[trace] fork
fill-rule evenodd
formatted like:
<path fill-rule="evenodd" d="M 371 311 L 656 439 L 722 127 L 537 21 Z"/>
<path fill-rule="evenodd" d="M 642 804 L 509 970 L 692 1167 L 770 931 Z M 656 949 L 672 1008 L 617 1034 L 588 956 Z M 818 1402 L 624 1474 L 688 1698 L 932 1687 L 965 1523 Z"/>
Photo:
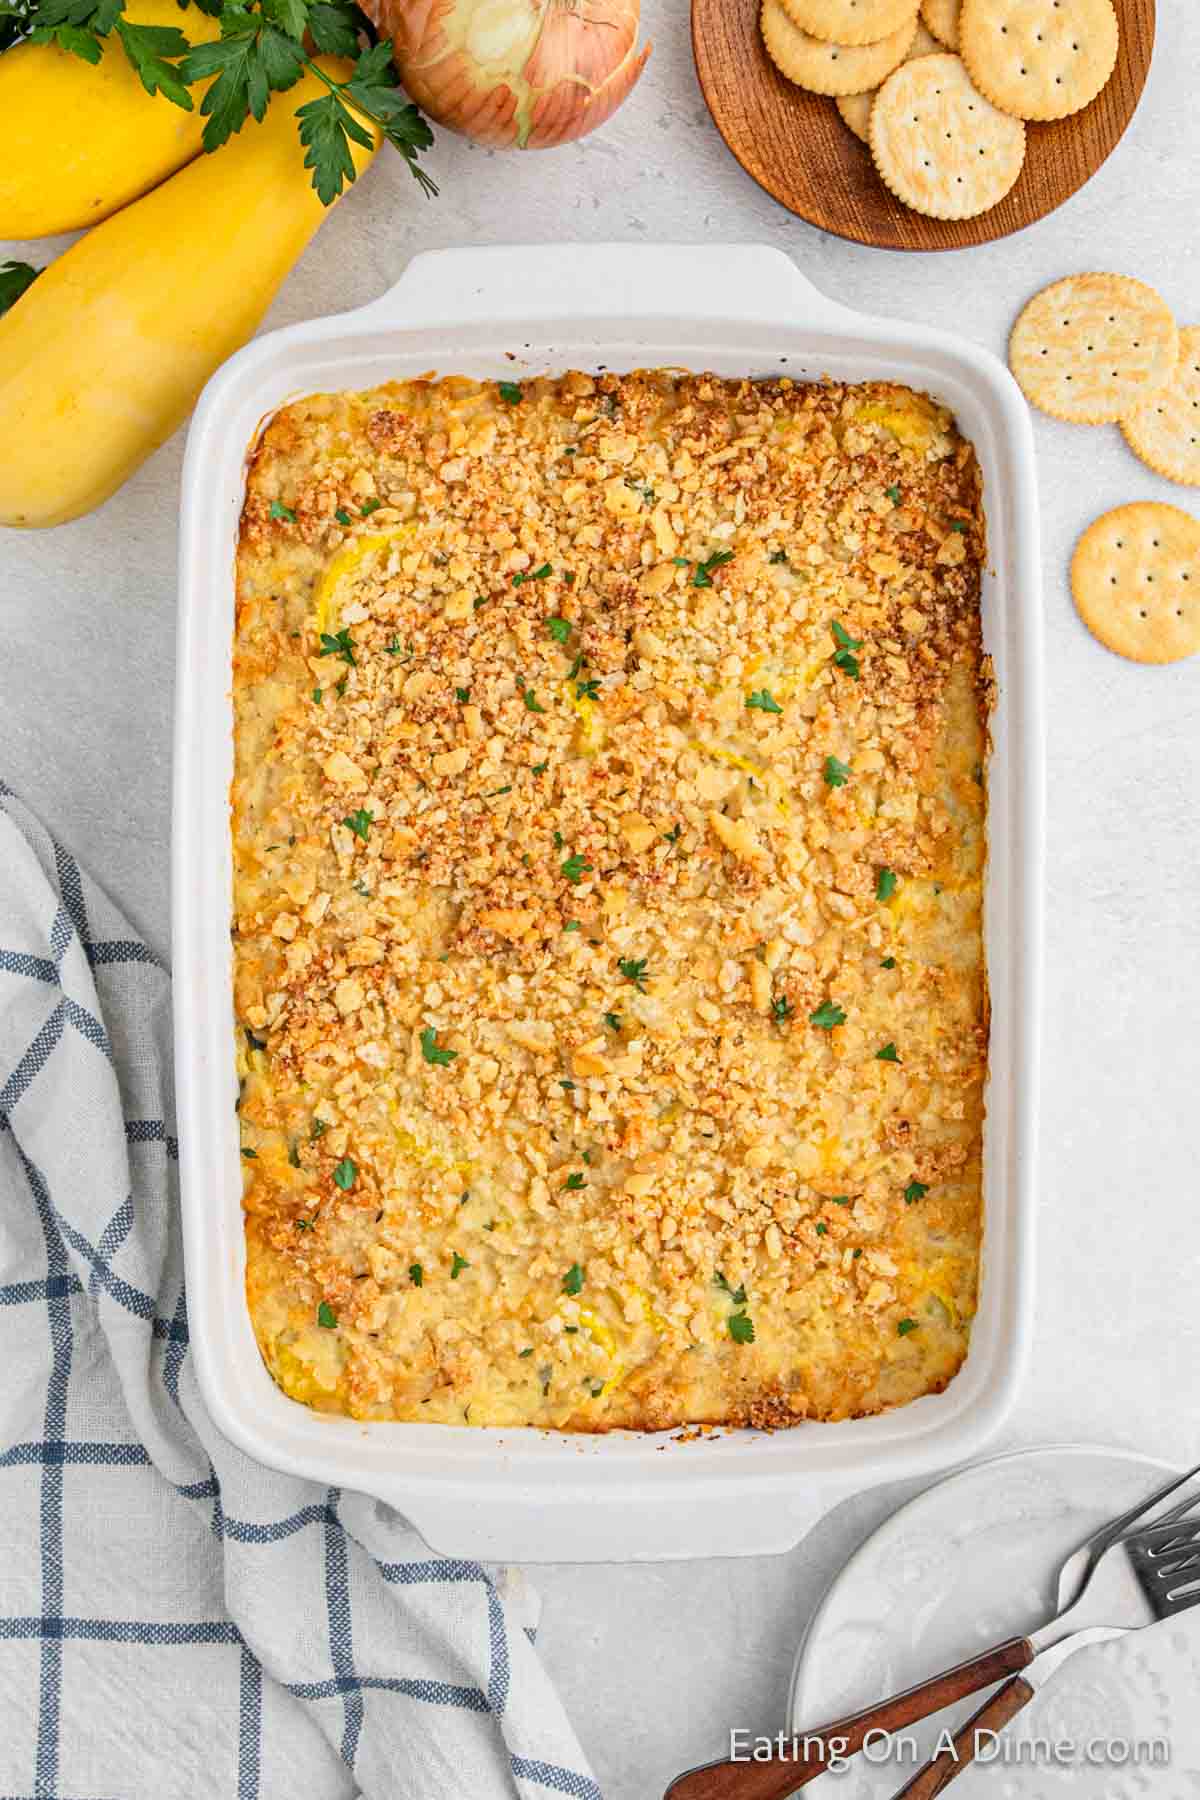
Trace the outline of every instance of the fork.
<path fill-rule="evenodd" d="M 666 1790 L 663 1800 L 784 1800 L 824 1771 L 836 1741 L 840 1756 L 856 1755 L 870 1733 L 894 1733 L 1030 1666 L 1038 1653 L 1031 1639 L 1018 1636 L 855 1714 L 802 1735 L 802 1754 L 765 1762 L 717 1761 L 679 1775 Z M 1125 1512 L 1101 1526 L 1068 1557 L 1059 1572 L 1054 1616 L 1041 1630 L 1047 1632 L 1066 1617 L 1088 1587 L 1103 1558 L 1128 1531 L 1200 1473 L 1200 1464 L 1167 1482 Z M 1200 1500 L 1196 1495 L 1157 1517 L 1156 1523 L 1168 1524 Z M 1016 1693 L 1010 1693 L 1005 1704 L 1012 1704 Z"/>
<path fill-rule="evenodd" d="M 1192 1495 L 1151 1523 L 1115 1540 L 1102 1554 L 1081 1596 L 1067 1612 L 1032 1634 L 1028 1642 L 1034 1654 L 1022 1673 L 1014 1674 L 955 1734 L 951 1745 L 939 1750 L 896 1795 L 894 1800 L 934 1800 L 975 1757 L 981 1744 L 1009 1723 L 1077 1650 L 1129 1634 L 1200 1604 L 1200 1495 Z"/>

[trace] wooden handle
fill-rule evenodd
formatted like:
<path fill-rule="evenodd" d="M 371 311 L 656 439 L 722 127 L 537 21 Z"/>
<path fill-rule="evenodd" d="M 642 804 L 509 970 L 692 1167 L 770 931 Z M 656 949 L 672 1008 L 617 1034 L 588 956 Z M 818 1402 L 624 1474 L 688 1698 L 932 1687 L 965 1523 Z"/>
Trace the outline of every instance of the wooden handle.
<path fill-rule="evenodd" d="M 1015 1638 L 843 1720 L 785 1739 L 789 1754 L 766 1761 L 718 1761 L 679 1776 L 666 1791 L 663 1800 L 782 1800 L 820 1775 L 831 1758 L 857 1754 L 870 1733 L 894 1733 L 1027 1666 L 1034 1654 L 1028 1639 Z"/>
<path fill-rule="evenodd" d="M 973 1761 L 979 1747 L 982 1732 L 999 1732 L 1033 1699 L 1035 1689 L 1021 1675 L 1014 1675 L 964 1725 L 953 1739 L 953 1749 L 934 1755 L 894 1799 L 897 1800 L 933 1800 Z"/>

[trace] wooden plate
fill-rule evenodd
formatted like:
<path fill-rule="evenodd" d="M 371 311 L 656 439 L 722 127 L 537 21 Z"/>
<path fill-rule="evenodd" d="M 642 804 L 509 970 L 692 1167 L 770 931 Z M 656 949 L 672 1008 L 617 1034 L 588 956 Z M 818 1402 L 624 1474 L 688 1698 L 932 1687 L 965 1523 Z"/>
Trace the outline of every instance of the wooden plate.
<path fill-rule="evenodd" d="M 985 243 L 1008 235 L 1045 216 L 1082 187 L 1107 159 L 1133 116 L 1149 70 L 1155 34 L 1155 0 L 1114 0 L 1121 27 L 1118 60 L 1108 84 L 1085 110 L 1058 122 L 1029 124 L 1026 161 L 1017 184 L 999 204 L 971 220 L 945 221 L 927 218 L 903 206 L 879 180 L 866 147 L 845 126 L 832 99 L 811 94 L 783 78 L 765 52 L 758 27 L 759 0 L 692 0 L 692 35 L 698 78 L 711 114 L 728 147 L 749 174 L 778 201 L 804 219 L 835 235 L 884 249 L 941 250 Z"/>

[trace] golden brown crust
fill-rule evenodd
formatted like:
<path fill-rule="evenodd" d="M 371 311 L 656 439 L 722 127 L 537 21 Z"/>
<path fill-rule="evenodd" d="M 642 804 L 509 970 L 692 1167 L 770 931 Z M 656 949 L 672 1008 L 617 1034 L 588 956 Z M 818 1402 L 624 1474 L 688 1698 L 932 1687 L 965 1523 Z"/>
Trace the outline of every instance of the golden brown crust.
<path fill-rule="evenodd" d="M 647 372 L 494 385 L 435 380 L 294 403 L 265 430 L 249 471 L 239 556 L 234 681 L 235 1002 L 240 1029 L 250 1308 L 268 1366 L 296 1399 L 362 1417 L 652 1431 L 689 1423 L 776 1425 L 870 1413 L 945 1385 L 961 1361 L 975 1300 L 986 1023 L 980 924 L 986 676 L 979 649 L 979 584 L 984 548 L 977 463 L 944 410 L 892 384 L 798 386 Z"/>

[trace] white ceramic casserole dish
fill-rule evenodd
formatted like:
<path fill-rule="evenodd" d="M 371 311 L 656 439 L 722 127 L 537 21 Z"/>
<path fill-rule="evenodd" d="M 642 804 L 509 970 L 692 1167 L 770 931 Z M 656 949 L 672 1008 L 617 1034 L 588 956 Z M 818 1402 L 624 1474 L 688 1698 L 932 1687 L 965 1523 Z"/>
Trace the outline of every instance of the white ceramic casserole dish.
<path fill-rule="evenodd" d="M 388 295 L 358 311 L 287 328 L 253 341 L 214 375 L 198 404 L 187 445 L 182 501 L 173 845 L 176 1076 L 191 1341 L 200 1385 L 219 1429 L 264 1464 L 383 1498 L 408 1515 L 439 1552 L 522 1560 L 602 1560 L 758 1553 L 789 1548 L 830 1504 L 853 1490 L 968 1459 L 997 1428 L 1014 1398 L 1030 1340 L 1042 878 L 1042 644 L 1037 502 L 1031 422 L 1015 384 L 996 358 L 939 330 L 864 317 L 820 296 L 782 253 L 765 247 L 574 246 L 445 251 L 417 257 Z M 258 1354 L 243 1294 L 244 1256 L 231 994 L 229 788 L 232 764 L 231 659 L 235 549 L 247 451 L 266 416 L 297 394 L 368 386 L 432 370 L 476 376 L 665 365 L 736 375 L 894 379 L 928 391 L 951 408 L 981 458 L 990 552 L 983 597 L 985 646 L 994 660 L 999 696 L 991 764 L 986 928 L 992 1019 L 985 1153 L 985 1239 L 981 1304 L 967 1361 L 947 1390 L 880 1417 L 778 1432 L 724 1431 L 685 1445 L 631 1432 L 596 1436 L 371 1422 L 319 1415 L 283 1396 Z"/>

